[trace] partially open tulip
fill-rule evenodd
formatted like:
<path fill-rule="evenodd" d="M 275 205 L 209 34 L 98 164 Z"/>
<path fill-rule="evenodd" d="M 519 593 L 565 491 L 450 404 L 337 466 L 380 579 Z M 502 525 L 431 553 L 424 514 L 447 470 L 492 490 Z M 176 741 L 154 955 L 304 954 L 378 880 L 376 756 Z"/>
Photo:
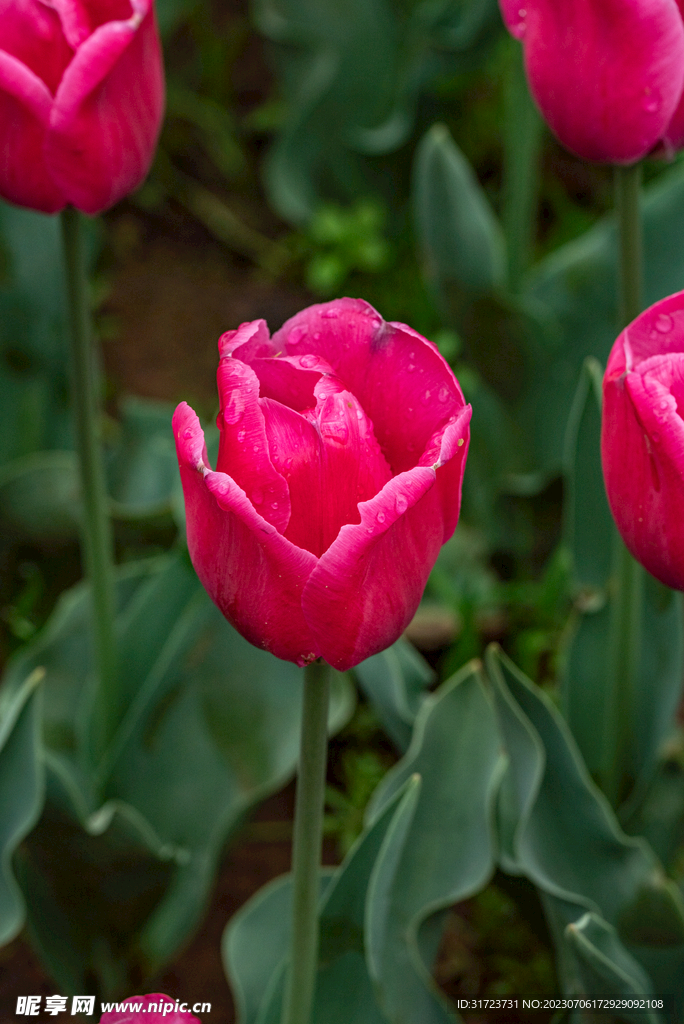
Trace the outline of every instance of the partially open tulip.
<path fill-rule="evenodd" d="M 118 1004 L 116 1009 L 108 1010 L 102 1014 L 100 1024 L 201 1024 L 198 1018 L 185 1009 L 181 1009 L 178 1001 L 161 993 L 130 997 Z"/>
<path fill-rule="evenodd" d="M 671 152 L 684 144 L 684 0 L 499 0 L 503 16 L 510 33 L 522 41 L 529 87 L 548 125 L 567 148 L 586 160 L 622 164 L 637 162 L 657 146 Z"/>
<path fill-rule="evenodd" d="M 645 311 L 624 330 L 613 346 L 605 372 L 602 435 L 602 461 L 608 500 L 619 530 L 629 550 L 656 578 L 675 589 L 684 590 L 684 291 L 657 302 Z"/>
<path fill-rule="evenodd" d="M 150 168 L 162 119 L 164 92 L 162 59 L 152 0 L 0 0 L 0 136 L 2 143 L 0 161 L 0 195 L 11 202 L 51 214 L 70 204 L 90 215 L 105 210 L 138 186 Z"/>
<path fill-rule="evenodd" d="M 219 340 L 220 445 L 216 472 L 209 465 L 202 431 L 195 413 L 183 402 L 174 413 L 174 429 L 185 498 L 189 552 L 202 583 L 227 618 L 249 641 L 302 666 L 320 656 L 342 671 L 394 643 L 412 619 L 440 547 L 452 535 L 458 519 L 469 432 L 470 409 L 449 366 L 433 344 L 403 324 L 385 323 L 372 307 L 360 300 L 343 299 L 302 310 L 271 338 L 264 320 L 244 324 Z"/>

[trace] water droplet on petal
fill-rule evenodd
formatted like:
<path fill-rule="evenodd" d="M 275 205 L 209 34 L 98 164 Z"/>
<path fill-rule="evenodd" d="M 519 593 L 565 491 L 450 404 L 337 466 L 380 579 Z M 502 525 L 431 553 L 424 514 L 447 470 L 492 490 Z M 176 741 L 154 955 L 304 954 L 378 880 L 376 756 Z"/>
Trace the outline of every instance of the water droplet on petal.
<path fill-rule="evenodd" d="M 642 101 L 642 107 L 646 113 L 656 113 L 660 108 L 660 101 L 658 97 L 650 93 L 648 89 Z"/>
<path fill-rule="evenodd" d="M 255 489 L 252 493 L 252 503 L 255 505 L 259 505 L 263 503 L 264 497 L 262 489 Z"/>
<path fill-rule="evenodd" d="M 381 524 L 385 522 L 386 516 L 384 512 L 381 511 L 377 513 L 376 517 L 377 521 Z"/>
<path fill-rule="evenodd" d="M 271 509 L 276 510 L 277 510 L 278 506 L 278 502 L 276 501 L 272 502 L 271 503 Z"/>
<path fill-rule="evenodd" d="M 409 353 L 409 360 L 412 361 L 415 359 L 415 351 L 413 351 Z"/>
<path fill-rule="evenodd" d="M 321 332 L 315 332 L 313 335 L 314 340 L 316 341 L 320 340 L 321 336 Z"/>
<path fill-rule="evenodd" d="M 421 398 L 421 403 L 424 405 L 429 405 L 431 397 L 431 393 L 429 389 L 425 391 L 425 392 Z"/>
<path fill-rule="evenodd" d="M 189 440 L 193 436 L 193 432 L 191 428 L 186 428 L 183 432 L 182 436 L 185 440 Z"/>
<path fill-rule="evenodd" d="M 292 466 L 293 460 L 292 458 L 287 458 L 284 463 L 284 468 L 288 469 Z"/>
<path fill-rule="evenodd" d="M 660 409 L 664 410 L 664 411 L 668 409 L 670 403 L 665 399 L 664 399 L 658 404 L 660 405 Z"/>
<path fill-rule="evenodd" d="M 328 308 L 330 309 L 323 310 L 320 317 L 327 319 L 336 319 L 339 317 L 339 313 L 337 309 L 333 308 Z"/>
<path fill-rule="evenodd" d="M 307 332 L 303 326 L 295 326 L 290 332 L 287 339 L 288 346 L 298 346 L 306 336 Z"/>
<path fill-rule="evenodd" d="M 306 354 L 300 358 L 300 365 L 304 368 L 311 368 L 316 365 L 318 361 L 318 357 L 313 354 Z"/>
<path fill-rule="evenodd" d="M 237 439 L 239 443 L 245 442 L 244 441 L 246 435 L 246 431 L 244 429 L 241 429 L 239 432 L 238 430 Z"/>
<path fill-rule="evenodd" d="M 449 391 L 447 387 L 443 386 L 438 393 L 438 399 L 440 403 L 444 403 L 448 400 L 449 396 Z"/>
<path fill-rule="evenodd" d="M 399 515 L 403 515 L 406 511 L 408 507 L 408 499 L 402 494 L 396 495 L 395 503 L 395 507 L 396 511 Z"/>
<path fill-rule="evenodd" d="M 655 321 L 655 329 L 662 334 L 667 334 L 672 330 L 674 322 L 672 317 L 666 313 L 660 313 Z"/>
<path fill-rule="evenodd" d="M 407 372 L 412 373 L 415 371 L 415 365 L 411 363 L 410 363 L 407 368 Z"/>
<path fill-rule="evenodd" d="M 256 453 L 258 453 L 260 449 L 259 445 L 254 445 L 253 447 L 253 451 Z"/>

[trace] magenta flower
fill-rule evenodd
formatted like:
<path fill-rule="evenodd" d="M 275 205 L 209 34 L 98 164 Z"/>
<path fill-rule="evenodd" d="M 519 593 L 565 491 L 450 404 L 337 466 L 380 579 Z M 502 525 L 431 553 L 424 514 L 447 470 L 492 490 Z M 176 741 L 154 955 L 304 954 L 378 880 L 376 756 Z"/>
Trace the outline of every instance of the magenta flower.
<path fill-rule="evenodd" d="M 220 445 L 216 472 L 209 467 L 202 429 L 194 412 L 183 402 L 174 413 L 174 428 L 186 505 L 188 542 L 192 561 L 203 584 L 224 615 L 249 641 L 301 666 L 320 656 L 342 671 L 394 643 L 412 618 L 441 545 L 452 535 L 458 519 L 471 413 L 453 374 L 434 345 L 403 324 L 385 323 L 371 306 L 360 300 L 342 299 L 303 310 L 271 337 L 263 319 L 224 334 L 219 342 Z"/>
<path fill-rule="evenodd" d="M 3 139 L 0 166 L 0 195 L 11 202 L 51 214 L 70 204 L 91 215 L 111 206 L 139 185 L 149 169 L 156 145 L 163 112 L 164 91 L 162 59 L 152 0 L 0 0 L 0 135 Z"/>
<path fill-rule="evenodd" d="M 658 145 L 670 153 L 684 144 L 684 0 L 499 0 L 505 23 L 512 34 L 522 41 L 529 86 L 542 114 L 563 145 L 581 157 L 590 161 L 629 164 L 641 159 Z"/>
<path fill-rule="evenodd" d="M 118 1004 L 119 1009 L 110 1010 L 102 1014 L 100 1024 L 200 1024 L 199 1018 L 187 1011 L 175 1008 L 179 1005 L 178 1001 L 162 993 L 130 997 Z"/>
<path fill-rule="evenodd" d="M 602 463 L 609 504 L 619 530 L 629 550 L 656 578 L 674 589 L 684 590 L 684 291 L 657 302 L 624 329 L 613 346 L 605 372 L 602 435 Z"/>

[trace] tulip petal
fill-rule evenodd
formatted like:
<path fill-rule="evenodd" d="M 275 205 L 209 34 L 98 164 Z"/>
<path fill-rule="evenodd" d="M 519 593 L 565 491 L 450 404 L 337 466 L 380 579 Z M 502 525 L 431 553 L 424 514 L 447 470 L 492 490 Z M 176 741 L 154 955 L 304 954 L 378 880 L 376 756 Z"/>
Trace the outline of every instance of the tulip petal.
<path fill-rule="evenodd" d="M 176 409 L 173 422 L 187 513 L 188 545 L 193 564 L 204 587 L 227 619 L 251 642 L 283 659 L 305 664 L 319 656 L 320 652 L 302 613 L 301 604 L 302 590 L 317 561 L 314 555 L 297 547 L 285 538 L 256 511 L 244 492 L 227 474 L 209 471 L 204 454 L 204 437 L 197 417 L 185 402 Z"/>
<path fill-rule="evenodd" d="M 285 536 L 295 544 L 319 556 L 334 542 L 344 524 L 360 522 L 358 503 L 376 494 L 390 477 L 391 472 L 373 435 L 372 426 L 354 396 L 332 384 L 330 378 L 322 378 L 316 388 L 318 405 L 306 417 L 270 399 L 260 400 L 265 413 L 271 458 L 282 458 L 278 464 L 288 483 L 292 512 Z"/>
<path fill-rule="evenodd" d="M 65 69 L 73 57 L 73 50 L 66 40 L 58 13 L 42 0 L 0 0 L 0 23 L 2 27 L 1 49 L 21 62 L 45 84 L 51 96 L 55 94 Z"/>
<path fill-rule="evenodd" d="M 112 21 L 97 28 L 79 49 L 64 74 L 55 98 L 45 150 L 46 160 L 53 178 L 72 204 L 87 213 L 94 214 L 108 208 L 139 185 L 149 168 L 161 124 L 164 91 L 161 52 L 153 8 L 148 0 L 137 0 L 132 17 L 124 21 Z"/>
<path fill-rule="evenodd" d="M 264 414 L 259 401 L 259 381 L 253 370 L 246 364 L 232 357 L 221 358 L 217 377 L 221 411 L 217 422 L 221 432 L 217 467 L 220 472 L 229 474 L 249 497 L 255 509 L 281 533 L 285 532 L 291 513 L 290 497 L 287 482 L 274 466 L 271 458 Z"/>
<path fill-rule="evenodd" d="M 250 363 L 255 357 L 275 357 L 276 351 L 271 340 L 266 320 L 259 319 L 254 321 L 242 323 L 237 329 L 225 332 L 218 340 L 219 358 L 234 356 L 245 362 Z"/>
<path fill-rule="evenodd" d="M 315 403 L 314 388 L 323 374 L 332 372 L 330 366 L 322 360 L 316 360 L 312 363 L 305 363 L 303 368 L 299 358 L 272 358 L 255 358 L 249 361 L 260 382 L 260 397 L 273 399 L 298 411 L 314 407 Z"/>
<path fill-rule="evenodd" d="M 523 38 L 526 67 L 531 90 L 547 122 L 563 144 L 584 159 L 601 162 L 632 163 L 646 155 L 664 135 L 678 105 L 684 85 L 684 26 L 676 0 L 659 0 L 645 5 L 642 0 L 579 0 L 561 4 L 556 0 L 531 0 L 523 5 L 526 12 L 524 32 L 514 33 Z M 504 8 L 507 22 L 514 6 L 507 1 Z"/>
<path fill-rule="evenodd" d="M 469 408 L 443 429 L 439 445 L 441 454 L 448 461 L 430 466 L 419 466 L 393 477 L 375 497 L 359 505 L 360 525 L 344 525 L 334 543 L 321 557 L 303 592 L 302 605 L 306 619 L 325 659 L 341 672 L 390 645 L 404 630 L 415 613 L 429 575 L 441 546 L 451 535 L 458 519 L 461 485 L 467 452 Z"/>
<path fill-rule="evenodd" d="M 440 495 L 435 487 L 436 470 L 425 467 L 416 467 L 391 479 L 376 497 L 359 505 L 361 524 L 343 526 L 336 540 L 322 556 L 304 588 L 302 606 L 305 618 L 325 660 L 341 672 L 389 646 L 403 632 L 417 609 L 429 574 L 442 543 L 443 529 Z"/>
<path fill-rule="evenodd" d="M 0 133 L 2 137 L 0 156 L 0 194 L 11 202 L 30 207 L 45 213 L 54 213 L 64 207 L 66 201 L 63 193 L 55 184 L 44 160 L 43 150 L 52 102 L 52 98 L 46 85 L 24 64 L 15 57 L 0 50 Z"/>
<path fill-rule="evenodd" d="M 404 324 L 385 322 L 371 305 L 361 300 L 345 298 L 328 303 L 311 306 L 287 321 L 272 339 L 276 351 L 282 350 L 289 355 L 317 354 L 323 357 L 358 400 L 373 424 L 375 435 L 394 473 L 402 472 L 414 466 L 435 431 L 465 406 L 463 395 L 448 365 L 434 345 Z"/>
<path fill-rule="evenodd" d="M 684 480 L 684 421 L 681 416 L 684 411 L 684 354 L 653 357 L 640 365 L 638 372 L 628 373 L 625 378 L 625 385 L 638 417 L 647 433 L 653 448 L 662 450 L 654 462 L 654 466 L 658 467 L 663 455 L 671 462 L 677 474 Z"/>

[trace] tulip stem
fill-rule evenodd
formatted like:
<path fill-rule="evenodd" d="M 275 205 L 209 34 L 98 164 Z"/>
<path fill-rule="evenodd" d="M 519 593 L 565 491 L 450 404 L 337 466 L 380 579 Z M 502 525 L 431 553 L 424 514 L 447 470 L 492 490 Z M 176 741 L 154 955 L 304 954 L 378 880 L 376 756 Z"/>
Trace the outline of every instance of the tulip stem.
<path fill-rule="evenodd" d="M 81 547 L 84 573 L 91 586 L 95 659 L 98 683 L 91 741 L 95 758 L 99 760 L 111 735 L 116 689 L 116 652 L 114 632 L 115 592 L 112 530 L 109 516 L 104 467 L 100 443 L 100 414 L 97 377 L 93 350 L 90 311 L 84 253 L 82 217 L 78 210 L 68 206 L 61 214 L 62 234 L 71 332 L 71 377 L 77 451 L 79 462 L 82 498 Z"/>
<path fill-rule="evenodd" d="M 543 122 L 530 95 L 523 64 L 522 48 L 515 41 L 511 42 L 505 89 L 504 172 L 503 217 L 507 245 L 509 286 L 512 292 L 518 292 L 523 278 L 531 263 L 536 229 L 539 179 L 539 160 L 542 136 Z"/>
<path fill-rule="evenodd" d="M 309 1024 L 314 999 L 318 952 L 318 910 L 325 783 L 327 756 L 327 731 L 330 679 L 330 667 L 319 659 L 305 668 L 301 737 L 295 813 L 292 864 L 292 918 L 291 953 L 281 1023 L 286 1024 Z"/>
<path fill-rule="evenodd" d="M 641 163 L 628 166 L 619 166 L 615 168 L 615 199 L 618 222 L 620 279 L 619 298 L 620 329 L 630 323 L 642 310 L 642 288 L 643 270 L 641 212 L 640 207 L 641 173 Z"/>
<path fill-rule="evenodd" d="M 628 781 L 636 681 L 640 658 L 644 571 L 631 555 L 614 526 L 613 555 L 613 588 L 611 598 L 610 629 L 604 735 L 605 742 L 601 783 L 612 804 L 616 807 L 625 796 L 625 785 Z M 616 168 L 615 185 L 619 248 L 619 311 L 621 328 L 630 323 L 642 310 L 642 236 L 640 202 L 641 164 Z"/>

